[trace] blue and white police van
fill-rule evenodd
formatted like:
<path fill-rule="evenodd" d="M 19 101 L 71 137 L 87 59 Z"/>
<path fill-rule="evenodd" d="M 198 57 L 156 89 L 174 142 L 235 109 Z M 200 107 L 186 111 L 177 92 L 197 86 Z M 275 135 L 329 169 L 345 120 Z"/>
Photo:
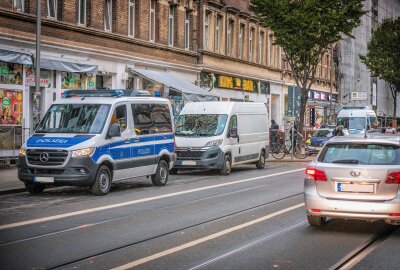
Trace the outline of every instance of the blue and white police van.
<path fill-rule="evenodd" d="M 63 98 L 53 103 L 45 115 L 35 132 L 20 149 L 19 154 L 18 177 L 23 182 L 30 193 L 41 193 L 47 185 L 69 185 L 90 186 L 93 195 L 103 195 L 109 193 L 112 181 L 142 176 L 151 176 L 152 183 L 157 186 L 162 186 L 167 183 L 169 170 L 173 168 L 175 159 L 175 151 L 173 117 L 170 103 L 167 99 L 152 97 L 147 91 L 97 90 L 87 90 L 85 91 L 65 91 Z"/>

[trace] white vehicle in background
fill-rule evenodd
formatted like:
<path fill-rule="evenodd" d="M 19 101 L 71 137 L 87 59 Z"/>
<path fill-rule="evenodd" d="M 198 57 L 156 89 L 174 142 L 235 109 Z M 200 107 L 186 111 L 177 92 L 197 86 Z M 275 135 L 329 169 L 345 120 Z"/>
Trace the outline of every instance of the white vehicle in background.
<path fill-rule="evenodd" d="M 268 118 L 266 106 L 262 103 L 222 102 L 197 102 L 186 104 L 179 116 L 176 123 L 176 147 L 177 161 L 172 172 L 176 173 L 178 169 L 218 169 L 222 175 L 229 175 L 232 167 L 241 164 L 250 163 L 254 163 L 259 170 L 265 167 L 265 160 L 268 156 L 269 150 L 269 141 Z"/>
<path fill-rule="evenodd" d="M 366 125 L 368 130 L 370 130 L 377 127 L 377 117 L 375 111 L 367 106 L 359 106 L 357 107 L 343 107 L 339 112 L 337 118 L 337 123 L 341 125 L 343 128 L 348 130 L 350 134 L 360 134 L 364 133 Z"/>

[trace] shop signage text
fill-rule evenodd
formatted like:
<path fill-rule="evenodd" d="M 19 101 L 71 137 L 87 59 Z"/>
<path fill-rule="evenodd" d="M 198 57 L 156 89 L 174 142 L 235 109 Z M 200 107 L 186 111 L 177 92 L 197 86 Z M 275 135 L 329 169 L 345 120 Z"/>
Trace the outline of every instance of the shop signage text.
<path fill-rule="evenodd" d="M 367 96 L 368 97 L 366 92 L 352 92 L 351 95 L 351 100 L 367 100 Z"/>

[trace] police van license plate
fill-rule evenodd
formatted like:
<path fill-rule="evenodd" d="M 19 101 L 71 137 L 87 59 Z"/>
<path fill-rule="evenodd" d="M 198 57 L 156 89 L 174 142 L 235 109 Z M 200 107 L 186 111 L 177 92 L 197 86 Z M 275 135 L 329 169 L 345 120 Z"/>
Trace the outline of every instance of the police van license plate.
<path fill-rule="evenodd" d="M 337 191 L 340 192 L 345 192 L 364 193 L 373 193 L 374 191 L 374 185 L 372 184 L 354 184 L 338 183 L 337 186 Z"/>
<path fill-rule="evenodd" d="M 188 160 L 186 161 L 182 161 L 182 165 L 191 166 L 192 166 L 196 165 L 196 161 Z"/>
<path fill-rule="evenodd" d="M 54 177 L 35 177 L 34 182 L 45 183 L 54 183 Z"/>

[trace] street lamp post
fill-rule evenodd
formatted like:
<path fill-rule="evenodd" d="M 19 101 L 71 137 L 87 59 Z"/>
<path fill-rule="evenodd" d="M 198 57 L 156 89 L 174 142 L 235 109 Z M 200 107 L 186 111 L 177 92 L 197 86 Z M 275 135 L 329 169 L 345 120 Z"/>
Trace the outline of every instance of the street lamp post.
<path fill-rule="evenodd" d="M 40 57 L 41 37 L 41 0 L 37 0 L 37 15 L 36 34 L 36 56 L 35 67 L 36 75 L 35 90 L 38 94 L 40 91 Z"/>

